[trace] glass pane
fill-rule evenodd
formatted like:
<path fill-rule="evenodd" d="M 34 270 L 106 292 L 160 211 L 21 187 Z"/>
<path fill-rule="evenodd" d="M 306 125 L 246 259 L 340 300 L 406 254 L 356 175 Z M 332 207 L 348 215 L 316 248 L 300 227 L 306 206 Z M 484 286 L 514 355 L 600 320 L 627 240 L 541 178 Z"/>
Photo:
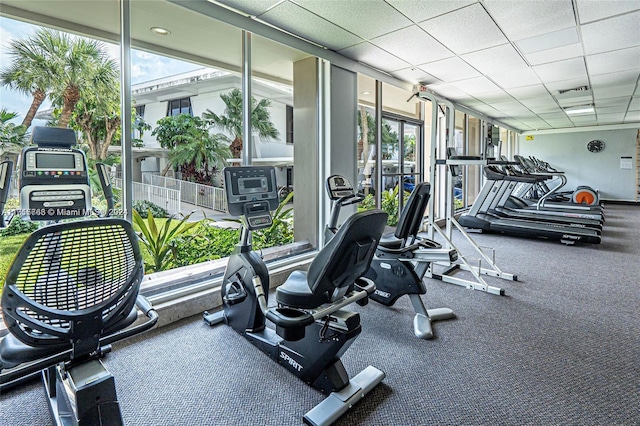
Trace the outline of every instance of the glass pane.
<path fill-rule="evenodd" d="M 403 173 L 409 173 L 413 174 L 418 172 L 417 162 L 420 137 L 420 127 L 414 124 L 404 123 L 403 142 L 404 142 L 403 149 L 404 156 L 403 161 Z"/>

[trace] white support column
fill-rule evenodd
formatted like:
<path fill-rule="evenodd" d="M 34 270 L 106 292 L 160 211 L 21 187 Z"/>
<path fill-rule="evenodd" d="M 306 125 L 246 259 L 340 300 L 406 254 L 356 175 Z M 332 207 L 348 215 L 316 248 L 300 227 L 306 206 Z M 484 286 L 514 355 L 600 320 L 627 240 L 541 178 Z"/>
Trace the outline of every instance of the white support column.
<path fill-rule="evenodd" d="M 124 218 L 129 221 L 132 221 L 133 195 L 133 170 L 132 145 L 131 136 L 132 132 L 131 109 L 132 104 L 131 89 L 131 64 L 130 53 L 131 49 L 130 36 L 130 0 L 120 0 L 120 70 L 121 126 L 122 140 L 121 145 L 122 149 L 121 154 L 122 174 L 123 188 L 122 203 L 124 211 Z"/>

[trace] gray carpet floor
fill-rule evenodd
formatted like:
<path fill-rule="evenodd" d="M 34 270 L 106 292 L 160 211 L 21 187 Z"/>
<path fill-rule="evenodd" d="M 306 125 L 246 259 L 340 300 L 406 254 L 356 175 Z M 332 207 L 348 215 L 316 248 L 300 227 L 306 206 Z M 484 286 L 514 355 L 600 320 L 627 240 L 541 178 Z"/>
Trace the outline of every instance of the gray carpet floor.
<path fill-rule="evenodd" d="M 351 376 L 371 364 L 387 373 L 384 381 L 335 424 L 341 425 L 640 425 L 640 207 L 608 205 L 602 244 L 568 247 L 556 242 L 483 234 L 472 235 L 479 245 L 496 248 L 496 262 L 504 271 L 519 275 L 517 283 L 488 277 L 490 283 L 507 291 L 502 297 L 431 280 L 425 302 L 429 308 L 452 307 L 458 318 L 435 323 L 436 338 L 427 342 L 414 337 L 412 330 L 413 309 L 405 296 L 391 309 L 372 302 L 368 306 L 352 308 L 360 312 L 363 331 L 342 359 Z M 324 399 L 323 395 L 301 382 L 226 326 L 208 327 L 196 316 L 115 345 L 104 362 L 116 378 L 117 390 L 125 422 L 130 425 L 302 425 L 302 415 Z M 34 383 L 0 396 L 0 425 L 51 425 L 42 385 Z"/>

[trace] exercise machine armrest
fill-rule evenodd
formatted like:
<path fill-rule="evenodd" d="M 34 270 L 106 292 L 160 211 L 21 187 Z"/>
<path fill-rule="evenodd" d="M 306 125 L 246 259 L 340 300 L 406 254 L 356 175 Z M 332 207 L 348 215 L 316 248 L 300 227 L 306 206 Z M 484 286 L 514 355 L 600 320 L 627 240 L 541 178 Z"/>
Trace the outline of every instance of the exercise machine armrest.
<path fill-rule="evenodd" d="M 376 287 L 375 283 L 371 280 L 367 278 L 362 277 L 357 280 L 356 279 L 355 285 L 357 289 L 367 292 L 368 296 L 374 293 L 376 289 Z"/>
<path fill-rule="evenodd" d="M 284 307 L 283 307 L 269 309 L 266 314 L 266 317 L 277 326 L 286 328 L 301 327 L 305 327 L 313 323 L 314 319 L 312 315 L 306 312 L 297 309 Z"/>
<path fill-rule="evenodd" d="M 452 262 L 458 259 L 458 254 L 455 249 L 437 248 L 438 249 L 430 248 L 428 249 L 418 249 L 413 252 L 413 260 L 420 262 L 420 261 L 429 262 L 443 262 L 447 263 Z"/>

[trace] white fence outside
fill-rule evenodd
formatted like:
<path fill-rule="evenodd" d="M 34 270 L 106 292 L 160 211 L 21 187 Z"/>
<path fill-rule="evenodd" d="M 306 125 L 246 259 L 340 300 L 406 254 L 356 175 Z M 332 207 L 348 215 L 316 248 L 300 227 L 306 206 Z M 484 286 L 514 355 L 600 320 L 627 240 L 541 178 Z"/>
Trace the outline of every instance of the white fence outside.
<path fill-rule="evenodd" d="M 160 187 L 177 190 L 180 191 L 181 201 L 195 205 L 222 212 L 227 213 L 227 203 L 225 194 L 223 188 L 216 187 L 194 183 L 158 175 L 144 174 L 143 179 L 145 183 Z"/>
<path fill-rule="evenodd" d="M 147 200 L 159 206 L 164 208 L 171 214 L 178 214 L 181 210 L 181 199 L 180 190 L 171 189 L 138 182 L 133 182 L 133 201 L 143 200 Z M 112 180 L 114 187 L 122 189 L 122 178 L 115 178 Z"/>

